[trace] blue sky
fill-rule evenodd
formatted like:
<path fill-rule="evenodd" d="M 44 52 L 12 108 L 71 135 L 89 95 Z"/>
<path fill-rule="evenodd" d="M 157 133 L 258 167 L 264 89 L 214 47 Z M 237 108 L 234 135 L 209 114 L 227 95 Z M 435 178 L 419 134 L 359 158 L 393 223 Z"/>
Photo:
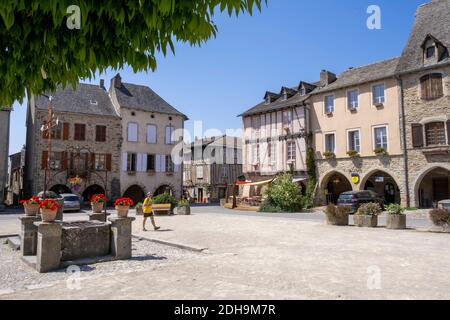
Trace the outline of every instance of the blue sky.
<path fill-rule="evenodd" d="M 322 68 L 339 74 L 349 68 L 368 64 L 400 55 L 406 42 L 413 23 L 416 8 L 428 0 L 320 0 L 315 1 L 297 0 L 268 0 L 268 6 L 252 16 L 242 15 L 237 18 L 219 14 L 214 19 L 220 29 L 218 35 L 200 48 L 177 43 L 175 56 L 159 57 L 157 72 L 134 74 L 131 68 L 120 70 L 123 81 L 148 85 L 167 101 L 190 118 L 185 127 L 192 131 L 194 121 L 202 120 L 204 129 L 216 128 L 224 132 L 229 128 L 241 128 L 241 120 L 237 115 L 260 102 L 266 90 L 278 92 L 282 86 L 296 86 L 300 80 L 317 81 Z M 18 152 L 25 142 L 25 122 L 26 108 L 16 103 L 12 115 L 10 153 Z M 370 30 L 366 27 L 367 7 L 373 4 L 380 6 L 382 15 L 382 30 Z M 116 72 L 110 71 L 91 82 L 98 83 L 100 78 L 104 78 L 107 85 Z"/>

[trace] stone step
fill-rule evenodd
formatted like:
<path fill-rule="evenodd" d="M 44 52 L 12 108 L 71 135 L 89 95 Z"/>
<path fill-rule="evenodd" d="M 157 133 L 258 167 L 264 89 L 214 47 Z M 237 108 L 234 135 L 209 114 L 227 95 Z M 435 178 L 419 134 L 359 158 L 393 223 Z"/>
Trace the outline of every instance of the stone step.
<path fill-rule="evenodd" d="M 12 236 L 14 237 L 9 237 L 7 240 L 9 246 L 14 250 L 20 250 L 20 247 L 21 241 L 19 236 Z"/>

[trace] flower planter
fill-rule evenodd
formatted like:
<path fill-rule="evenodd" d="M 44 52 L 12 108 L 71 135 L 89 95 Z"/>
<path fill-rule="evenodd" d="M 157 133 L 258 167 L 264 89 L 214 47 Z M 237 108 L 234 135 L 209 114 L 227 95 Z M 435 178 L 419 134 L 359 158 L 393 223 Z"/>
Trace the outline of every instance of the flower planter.
<path fill-rule="evenodd" d="M 176 210 L 176 214 L 179 215 L 190 215 L 191 213 L 190 207 L 183 206 L 185 207 L 177 207 Z"/>
<path fill-rule="evenodd" d="M 27 204 L 29 205 L 24 205 L 24 209 L 26 217 L 27 216 L 37 216 L 39 212 L 39 205 L 37 204 Z"/>
<path fill-rule="evenodd" d="M 95 213 L 102 213 L 102 212 L 104 208 L 104 203 L 102 202 L 92 202 L 91 204 L 92 212 Z"/>
<path fill-rule="evenodd" d="M 127 206 L 128 207 L 122 206 L 116 206 L 116 208 L 117 214 L 119 218 L 124 218 L 128 217 L 129 207 Z"/>
<path fill-rule="evenodd" d="M 392 229 L 396 230 L 401 229 L 406 229 L 406 215 L 404 214 L 388 214 L 387 217 L 386 224 L 386 228 L 388 229 Z"/>
<path fill-rule="evenodd" d="M 57 214 L 58 210 L 56 209 L 57 210 L 43 209 L 43 207 L 40 211 L 41 215 L 41 218 L 42 222 L 54 222 L 56 219 Z"/>
<path fill-rule="evenodd" d="M 374 228 L 378 226 L 378 216 L 376 215 L 354 215 L 354 222 L 355 226 L 360 227 L 367 227 Z"/>
<path fill-rule="evenodd" d="M 339 226 L 348 226 L 349 224 L 349 216 L 347 213 L 346 215 L 338 216 L 328 216 L 327 214 L 327 223 L 328 225 Z"/>

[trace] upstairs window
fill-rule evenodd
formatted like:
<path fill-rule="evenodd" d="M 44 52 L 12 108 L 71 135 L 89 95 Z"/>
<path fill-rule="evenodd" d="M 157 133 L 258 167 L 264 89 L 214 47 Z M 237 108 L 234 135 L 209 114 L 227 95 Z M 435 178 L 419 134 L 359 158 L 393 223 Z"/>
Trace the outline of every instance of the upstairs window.
<path fill-rule="evenodd" d="M 290 128 L 292 124 L 293 118 L 293 112 L 292 110 L 288 110 L 283 112 L 283 124 L 285 128 Z"/>
<path fill-rule="evenodd" d="M 325 99 L 325 113 L 333 113 L 334 111 L 334 96 L 332 95 L 330 96 L 326 96 Z"/>
<path fill-rule="evenodd" d="M 359 100 L 358 98 L 359 94 L 357 90 L 351 90 L 353 91 L 348 91 L 347 95 L 348 107 L 350 109 L 354 109 L 358 108 L 359 104 Z"/>
<path fill-rule="evenodd" d="M 294 141 L 292 141 L 287 143 L 287 161 L 291 161 L 291 162 L 296 160 L 296 145 Z"/>
<path fill-rule="evenodd" d="M 127 171 L 130 172 L 136 172 L 137 158 L 137 154 L 133 153 L 129 153 L 128 155 L 127 153 Z"/>
<path fill-rule="evenodd" d="M 168 145 L 174 144 L 174 132 L 175 128 L 171 126 L 167 126 L 166 129 L 166 134 L 165 143 Z"/>
<path fill-rule="evenodd" d="M 387 128 L 385 127 L 377 127 L 379 128 L 374 128 L 375 148 L 384 148 L 387 152 L 388 148 L 387 133 Z"/>
<path fill-rule="evenodd" d="M 443 145 L 446 143 L 445 134 L 445 126 L 444 122 L 433 122 L 435 123 L 430 123 L 425 126 L 426 134 L 426 140 L 427 146 L 434 145 Z"/>
<path fill-rule="evenodd" d="M 139 124 L 131 122 L 133 123 L 128 123 L 128 141 L 131 142 L 137 142 L 138 140 L 138 125 Z"/>
<path fill-rule="evenodd" d="M 435 57 L 435 54 L 436 50 L 435 46 L 431 46 L 427 47 L 425 51 L 425 55 L 426 59 L 431 59 Z"/>
<path fill-rule="evenodd" d="M 157 126 L 152 124 L 148 124 L 150 125 L 147 125 L 147 143 L 150 144 L 156 144 L 157 142 Z"/>
<path fill-rule="evenodd" d="M 373 96 L 373 104 L 376 105 L 384 104 L 385 102 L 385 85 L 383 84 L 379 84 L 381 85 L 377 85 L 373 86 L 372 92 Z"/>
<path fill-rule="evenodd" d="M 106 142 L 106 126 L 96 126 L 96 141 L 99 142 Z"/>
<path fill-rule="evenodd" d="M 165 163 L 166 167 L 165 168 L 166 172 L 171 173 L 175 172 L 174 171 L 174 163 L 173 163 L 171 155 L 166 155 L 166 159 Z"/>
<path fill-rule="evenodd" d="M 155 164 L 155 155 L 153 154 L 147 154 L 147 168 L 146 168 L 148 172 L 154 172 L 156 167 Z"/>
<path fill-rule="evenodd" d="M 325 150 L 326 152 L 330 152 L 335 153 L 335 134 L 326 134 L 325 137 Z"/>
<path fill-rule="evenodd" d="M 359 154 L 360 152 L 360 134 L 359 130 L 355 130 L 353 131 L 349 131 L 348 134 L 348 151 L 357 151 Z"/>
<path fill-rule="evenodd" d="M 306 94 L 306 90 L 303 88 L 301 88 L 299 94 L 300 92 L 300 96 L 305 96 Z"/>
<path fill-rule="evenodd" d="M 75 130 L 74 135 L 74 140 L 79 141 L 83 141 L 85 140 L 86 126 L 85 124 L 75 124 L 74 126 Z"/>
<path fill-rule="evenodd" d="M 443 97 L 443 87 L 442 74 L 430 74 L 424 76 L 420 78 L 421 88 L 421 95 L 422 99 L 426 100 L 430 100 L 439 98 Z"/>

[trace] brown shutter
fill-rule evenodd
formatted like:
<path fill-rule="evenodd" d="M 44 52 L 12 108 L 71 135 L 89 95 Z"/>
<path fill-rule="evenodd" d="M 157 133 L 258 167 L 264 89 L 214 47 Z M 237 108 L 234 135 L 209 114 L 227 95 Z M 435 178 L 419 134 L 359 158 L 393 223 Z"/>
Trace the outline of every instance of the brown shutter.
<path fill-rule="evenodd" d="M 412 124 L 412 143 L 414 148 L 419 148 L 424 146 L 423 131 L 423 126 L 420 124 Z"/>
<path fill-rule="evenodd" d="M 97 169 L 95 167 L 95 162 L 96 158 L 95 153 L 92 153 L 91 156 L 91 169 L 93 170 Z"/>
<path fill-rule="evenodd" d="M 112 168 L 112 158 L 111 154 L 106 154 L 106 169 L 107 171 L 111 171 L 112 170 L 111 166 Z"/>
<path fill-rule="evenodd" d="M 447 144 L 450 145 L 450 120 L 448 120 L 447 123 Z"/>
<path fill-rule="evenodd" d="M 63 140 L 69 140 L 69 136 L 70 124 L 68 123 L 63 123 Z"/>
<path fill-rule="evenodd" d="M 44 151 L 42 152 L 41 167 L 42 169 L 46 169 L 48 165 L 48 151 Z"/>
<path fill-rule="evenodd" d="M 434 98 L 439 98 L 443 96 L 442 76 L 443 75 L 438 74 L 434 74 L 432 75 L 431 76 L 431 96 Z"/>
<path fill-rule="evenodd" d="M 422 98 L 425 99 L 429 99 L 430 95 L 429 97 L 430 87 L 429 89 L 430 84 L 430 80 L 428 76 L 426 76 L 421 78 L 421 90 Z"/>
<path fill-rule="evenodd" d="M 61 155 L 62 166 L 62 170 L 66 170 L 68 167 L 68 153 L 66 152 L 62 152 Z"/>

